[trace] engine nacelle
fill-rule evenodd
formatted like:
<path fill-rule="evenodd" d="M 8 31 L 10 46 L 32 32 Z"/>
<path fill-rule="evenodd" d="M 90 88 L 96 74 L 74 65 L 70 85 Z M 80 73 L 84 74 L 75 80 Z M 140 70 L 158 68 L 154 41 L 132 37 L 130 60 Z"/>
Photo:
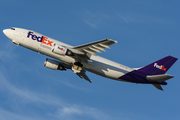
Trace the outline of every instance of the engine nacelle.
<path fill-rule="evenodd" d="M 49 59 L 47 58 L 44 64 L 45 67 L 55 70 L 66 70 L 64 66 L 59 62 L 55 60 Z"/>
<path fill-rule="evenodd" d="M 64 46 L 56 44 L 55 44 L 53 49 L 52 52 L 53 52 L 60 55 L 65 55 L 72 56 L 73 54 L 71 51 Z"/>

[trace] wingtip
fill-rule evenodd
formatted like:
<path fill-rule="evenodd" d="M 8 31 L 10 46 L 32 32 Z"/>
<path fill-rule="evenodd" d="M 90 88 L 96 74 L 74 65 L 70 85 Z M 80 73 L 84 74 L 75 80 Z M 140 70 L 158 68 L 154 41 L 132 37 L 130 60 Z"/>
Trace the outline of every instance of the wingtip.
<path fill-rule="evenodd" d="M 118 43 L 118 41 L 110 39 L 106 39 L 112 41 L 116 43 Z"/>

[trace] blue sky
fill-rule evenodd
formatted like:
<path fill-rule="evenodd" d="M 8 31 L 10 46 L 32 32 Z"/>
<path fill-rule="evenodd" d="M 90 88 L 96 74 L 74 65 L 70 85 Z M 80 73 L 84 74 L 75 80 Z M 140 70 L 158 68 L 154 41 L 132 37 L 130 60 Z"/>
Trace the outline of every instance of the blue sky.
<path fill-rule="evenodd" d="M 132 120 L 167 120 L 171 119 L 176 120 L 180 120 L 180 98 L 179 94 L 180 88 L 180 80 L 179 71 L 180 65 L 178 60 L 167 73 L 176 77 L 170 80 L 167 86 L 163 86 L 164 91 L 159 91 L 151 85 L 147 85 L 128 83 L 116 81 L 101 77 L 88 72 L 86 73 L 93 82 L 92 84 L 80 78 L 69 70 L 67 71 L 54 71 L 44 67 L 44 62 L 47 57 L 22 47 L 13 45 L 9 39 L 1 31 L 0 38 L 1 43 L 0 46 L 0 120 L 65 120 Z M 1 0 L 0 5 L 0 30 L 12 27 L 18 27 L 33 30 L 53 38 L 75 46 L 107 38 L 110 38 L 119 42 L 111 46 L 110 50 L 107 49 L 107 53 L 97 54 L 130 67 L 141 67 L 169 55 L 180 58 L 179 50 L 180 40 L 179 32 L 180 30 L 180 10 L 179 6 L 180 2 L 177 0 L 153 0 L 149 1 L 141 0 L 127 0 L 125 1 L 111 0 L 36 0 L 27 1 L 21 0 Z"/>

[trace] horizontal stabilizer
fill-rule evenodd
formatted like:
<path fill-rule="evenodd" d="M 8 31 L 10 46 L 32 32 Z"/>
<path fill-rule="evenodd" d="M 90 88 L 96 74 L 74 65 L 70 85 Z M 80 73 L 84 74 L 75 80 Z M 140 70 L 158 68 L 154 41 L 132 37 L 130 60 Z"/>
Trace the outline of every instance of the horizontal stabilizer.
<path fill-rule="evenodd" d="M 160 84 L 151 84 L 158 89 L 163 91 L 163 90 Z"/>
<path fill-rule="evenodd" d="M 171 78 L 173 78 L 173 76 L 166 74 L 163 74 L 159 75 L 153 75 L 147 76 L 147 79 L 150 81 L 152 81 L 155 82 L 153 81 L 161 83 Z"/>

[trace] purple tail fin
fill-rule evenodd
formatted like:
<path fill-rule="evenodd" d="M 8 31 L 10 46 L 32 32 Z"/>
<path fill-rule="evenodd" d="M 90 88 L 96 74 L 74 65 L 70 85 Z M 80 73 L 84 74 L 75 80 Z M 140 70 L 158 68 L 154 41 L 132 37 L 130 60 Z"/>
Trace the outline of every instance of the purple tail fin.
<path fill-rule="evenodd" d="M 168 70 L 177 60 L 178 59 L 171 56 L 167 56 L 167 57 L 161 59 L 157 61 L 146 66 L 139 69 L 137 70 L 147 74 L 148 75 L 154 75 L 165 74 Z"/>

